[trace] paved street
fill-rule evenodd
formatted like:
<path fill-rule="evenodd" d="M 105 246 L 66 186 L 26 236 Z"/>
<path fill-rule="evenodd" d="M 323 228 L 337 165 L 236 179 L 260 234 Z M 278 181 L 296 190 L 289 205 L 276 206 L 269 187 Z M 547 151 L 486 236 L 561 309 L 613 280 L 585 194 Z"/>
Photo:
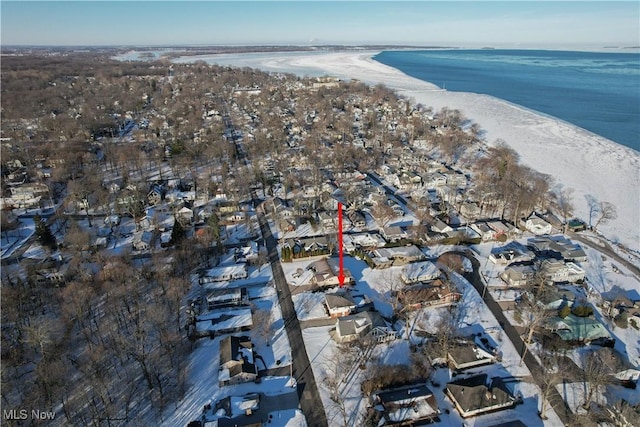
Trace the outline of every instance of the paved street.
<path fill-rule="evenodd" d="M 491 311 L 520 355 L 524 354 L 525 345 L 520 335 L 506 318 L 501 308 L 493 298 L 490 292 L 484 292 L 484 302 Z M 480 295 L 483 295 L 484 284 L 480 275 L 480 264 L 475 257 L 465 252 L 454 252 L 462 255 L 466 257 L 472 262 L 473 268 L 473 272 L 464 274 L 465 278 L 473 285 Z M 554 410 L 565 425 L 570 425 L 573 415 L 564 402 L 560 394 L 554 389 L 552 389 L 549 398 L 549 402 L 559 402 L 554 406 Z M 531 373 L 534 380 L 542 388 L 541 380 L 543 373 L 543 369 L 540 365 L 535 357 L 528 351 L 524 358 L 524 362 Z"/>
<path fill-rule="evenodd" d="M 279 301 L 287 333 L 292 351 L 293 365 L 293 374 L 298 384 L 298 392 L 301 408 L 306 417 L 309 426 L 328 426 L 324 410 L 302 336 L 301 327 L 296 315 L 290 292 L 280 262 L 277 250 L 277 243 L 263 214 L 259 212 L 258 216 L 262 234 L 266 244 L 268 252 Z"/>

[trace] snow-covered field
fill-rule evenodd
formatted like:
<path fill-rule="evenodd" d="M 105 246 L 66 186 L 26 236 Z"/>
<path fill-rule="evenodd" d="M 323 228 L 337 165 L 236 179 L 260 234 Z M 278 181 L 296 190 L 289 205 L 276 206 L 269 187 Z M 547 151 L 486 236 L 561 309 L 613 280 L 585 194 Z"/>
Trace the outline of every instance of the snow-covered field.
<path fill-rule="evenodd" d="M 292 73 L 309 76 L 331 75 L 347 79 L 358 79 L 370 84 L 382 83 L 421 104 L 433 107 L 436 111 L 443 107 L 460 110 L 466 117 L 479 124 L 486 133 L 487 143 L 493 143 L 499 139 L 504 140 L 520 154 L 522 162 L 541 172 L 552 176 L 566 188 L 573 188 L 576 216 L 588 219 L 588 206 L 585 196 L 594 196 L 597 200 L 611 202 L 617 207 L 618 219 L 600 227 L 601 231 L 612 240 L 619 241 L 638 252 L 640 245 L 640 153 L 563 121 L 490 96 L 480 94 L 444 91 L 434 85 L 411 77 L 393 68 L 377 62 L 371 58 L 379 51 L 342 52 L 230 54 L 186 57 L 178 58 L 176 62 L 190 62 L 201 60 L 222 65 L 259 68 L 267 71 Z"/>

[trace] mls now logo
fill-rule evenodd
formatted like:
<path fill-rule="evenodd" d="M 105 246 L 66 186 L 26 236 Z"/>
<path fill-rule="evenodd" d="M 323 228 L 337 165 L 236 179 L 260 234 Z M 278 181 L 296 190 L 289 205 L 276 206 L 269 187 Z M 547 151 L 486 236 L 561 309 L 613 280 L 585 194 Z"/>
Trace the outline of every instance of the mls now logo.
<path fill-rule="evenodd" d="M 25 409 L 11 409 L 9 410 L 3 410 L 3 418 L 6 420 L 25 420 L 29 419 L 36 420 L 53 420 L 57 414 L 53 411 L 49 411 L 33 410 L 29 411 Z"/>

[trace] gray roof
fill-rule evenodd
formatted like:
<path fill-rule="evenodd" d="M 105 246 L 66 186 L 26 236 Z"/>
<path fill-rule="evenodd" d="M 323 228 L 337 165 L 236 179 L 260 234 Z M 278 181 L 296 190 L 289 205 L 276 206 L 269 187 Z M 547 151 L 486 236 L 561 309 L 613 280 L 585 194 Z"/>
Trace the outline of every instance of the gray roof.
<path fill-rule="evenodd" d="M 356 305 L 354 300 L 350 293 L 340 292 L 341 293 L 325 294 L 325 300 L 327 305 L 330 309 L 332 308 L 349 307 Z"/>
<path fill-rule="evenodd" d="M 511 394 L 503 385 L 499 378 L 492 378 L 492 386 L 487 386 L 487 374 L 482 374 L 477 376 L 455 381 L 447 384 L 447 390 L 461 408 L 466 412 L 492 408 L 493 407 L 515 401 L 514 397 Z"/>

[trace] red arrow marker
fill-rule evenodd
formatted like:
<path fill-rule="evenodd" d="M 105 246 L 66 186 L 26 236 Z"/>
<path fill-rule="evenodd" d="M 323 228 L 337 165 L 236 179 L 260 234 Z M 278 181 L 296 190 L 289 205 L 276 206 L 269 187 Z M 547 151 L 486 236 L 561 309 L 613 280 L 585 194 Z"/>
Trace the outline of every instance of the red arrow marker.
<path fill-rule="evenodd" d="M 342 203 L 338 202 L 338 237 L 339 259 L 339 271 L 338 278 L 340 287 L 344 286 L 345 275 L 344 277 L 343 254 L 343 237 L 342 214 Z"/>

